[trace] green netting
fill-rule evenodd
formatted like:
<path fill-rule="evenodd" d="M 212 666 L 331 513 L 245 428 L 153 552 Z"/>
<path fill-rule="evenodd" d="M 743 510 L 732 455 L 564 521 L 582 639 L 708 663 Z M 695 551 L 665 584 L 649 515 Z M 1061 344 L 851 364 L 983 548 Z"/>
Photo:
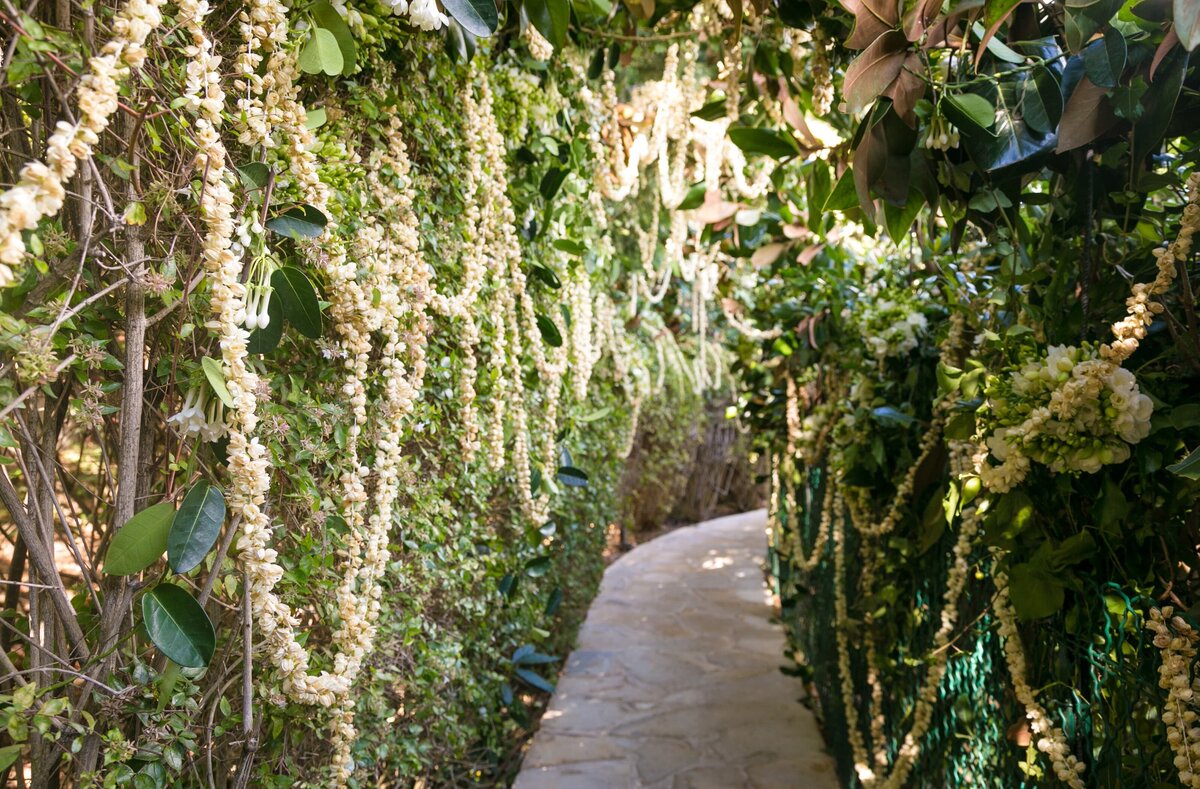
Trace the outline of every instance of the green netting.
<path fill-rule="evenodd" d="M 1158 719 L 1157 652 L 1142 626 L 1142 614 L 1150 602 L 1113 583 L 1076 590 L 1064 614 L 1022 626 L 1030 683 L 1044 707 L 1063 728 L 1075 754 L 1086 763 L 1088 786 L 1133 788 L 1177 785 L 1164 727 Z M 1001 641 L 989 611 L 994 588 L 985 547 L 976 548 L 975 569 L 960 606 L 960 631 L 939 690 L 933 722 L 908 785 L 935 787 L 1023 787 L 1059 785 L 1045 758 L 1029 745 L 1023 710 L 1014 697 Z M 875 580 L 875 586 L 890 585 L 897 601 L 893 608 L 912 616 L 891 616 L 876 624 L 879 669 L 884 689 L 885 742 L 871 743 L 869 720 L 871 709 L 859 584 L 859 534 L 846 522 L 846 558 L 852 671 L 860 725 L 870 753 L 885 752 L 890 764 L 911 725 L 911 714 L 940 615 L 954 535 L 948 532 L 935 547 L 905 565 L 904 573 Z M 845 786 L 856 785 L 837 658 L 832 540 L 826 545 L 823 560 L 813 572 L 804 575 L 793 563 L 785 547 L 791 530 L 799 525 L 805 546 L 812 546 L 821 518 L 824 470 L 815 467 L 797 493 L 798 513 L 780 512 L 782 530 L 769 554 L 785 624 L 800 670 L 816 693 L 812 700 Z"/>

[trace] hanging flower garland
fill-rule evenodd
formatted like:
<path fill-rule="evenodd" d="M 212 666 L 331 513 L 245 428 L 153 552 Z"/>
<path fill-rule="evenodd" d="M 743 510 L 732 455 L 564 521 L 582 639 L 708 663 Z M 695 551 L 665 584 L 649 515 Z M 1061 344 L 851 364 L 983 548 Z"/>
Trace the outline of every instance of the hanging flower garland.
<path fill-rule="evenodd" d="M 66 184 L 76 173 L 80 164 L 88 162 L 120 103 L 120 84 L 133 70 L 141 67 L 146 57 L 145 43 L 149 35 L 162 23 L 161 0 L 129 0 L 113 18 L 112 36 L 97 55 L 90 58 L 75 93 L 80 119 L 74 122 L 59 121 L 47 143 L 46 161 L 30 161 L 22 167 L 16 184 L 0 194 L 0 288 L 10 286 L 16 277 L 14 269 L 22 263 L 26 249 L 21 232 L 35 228 L 42 218 L 54 216 L 62 209 L 66 196 Z"/>
<path fill-rule="evenodd" d="M 1176 755 L 1174 761 L 1180 784 L 1193 789 L 1200 789 L 1200 734 L 1197 730 L 1198 713 L 1197 702 L 1200 697 L 1200 679 L 1192 675 L 1200 634 L 1170 606 L 1151 608 L 1144 626 L 1154 634 L 1153 643 L 1161 652 L 1161 662 L 1158 670 L 1160 687 L 1167 692 L 1167 701 L 1160 718 L 1167 728 L 1167 739 Z"/>

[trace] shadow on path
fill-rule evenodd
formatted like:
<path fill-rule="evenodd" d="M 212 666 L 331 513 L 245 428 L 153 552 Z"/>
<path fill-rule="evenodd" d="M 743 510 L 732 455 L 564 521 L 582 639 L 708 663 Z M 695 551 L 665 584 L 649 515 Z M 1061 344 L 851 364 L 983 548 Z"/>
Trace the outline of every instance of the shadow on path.
<path fill-rule="evenodd" d="M 630 552 L 608 568 L 599 593 L 591 608 L 515 785 L 517 789 L 616 789 L 628 787 L 735 789 L 739 787 L 825 789 L 837 786 L 832 760 L 823 752 L 821 738 L 811 713 L 797 701 L 804 693 L 799 681 L 781 674 L 783 634 L 769 619 L 771 611 L 763 581 L 762 558 L 765 552 L 765 513 L 761 510 L 675 530 Z"/>

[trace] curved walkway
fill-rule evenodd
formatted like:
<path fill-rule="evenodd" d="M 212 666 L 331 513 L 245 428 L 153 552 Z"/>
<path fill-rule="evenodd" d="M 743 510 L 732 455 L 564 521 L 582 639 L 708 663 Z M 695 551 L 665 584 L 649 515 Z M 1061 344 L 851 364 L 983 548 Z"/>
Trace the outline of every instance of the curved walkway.
<path fill-rule="evenodd" d="M 675 530 L 631 551 L 608 569 L 543 720 L 515 785 L 517 789 L 617 789 L 628 787 L 736 789 L 740 787 L 824 789 L 837 787 L 832 760 L 825 754 L 813 716 L 799 702 L 804 687 L 782 673 L 784 639 L 780 628 L 769 621 L 771 610 L 763 579 L 762 558 L 765 552 L 765 514 L 762 510 Z"/>

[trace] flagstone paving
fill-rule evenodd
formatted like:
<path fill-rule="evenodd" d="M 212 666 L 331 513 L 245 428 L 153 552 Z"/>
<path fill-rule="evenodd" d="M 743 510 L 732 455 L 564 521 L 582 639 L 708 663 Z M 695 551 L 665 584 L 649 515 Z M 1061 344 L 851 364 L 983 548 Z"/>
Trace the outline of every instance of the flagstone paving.
<path fill-rule="evenodd" d="M 762 568 L 766 522 L 763 510 L 680 528 L 634 549 L 607 569 L 599 595 L 593 603 L 515 785 L 516 789 L 614 789 L 626 787 L 735 789 L 739 787 L 824 789 L 838 786 L 834 769 L 811 713 L 799 702 L 805 691 L 799 681 L 780 673 L 784 640 L 780 627 L 770 622 L 771 611 Z"/>

